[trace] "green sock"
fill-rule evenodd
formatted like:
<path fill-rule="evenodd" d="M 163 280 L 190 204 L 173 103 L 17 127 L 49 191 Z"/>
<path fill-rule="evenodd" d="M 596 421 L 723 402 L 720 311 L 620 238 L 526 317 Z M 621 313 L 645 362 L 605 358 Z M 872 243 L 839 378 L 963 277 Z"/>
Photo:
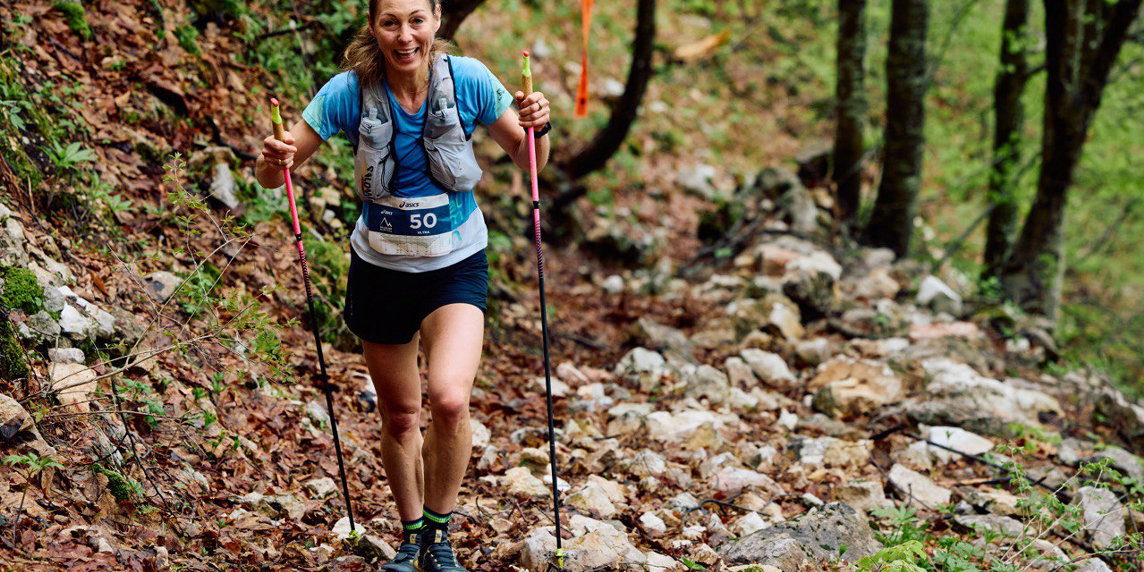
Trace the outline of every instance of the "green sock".
<path fill-rule="evenodd" d="M 452 512 L 441 514 L 424 507 L 423 514 L 423 520 L 427 532 L 433 532 L 440 531 L 442 540 L 448 535 L 448 525 Z"/>
<path fill-rule="evenodd" d="M 403 529 L 402 539 L 403 543 L 417 543 L 414 535 L 416 535 L 425 529 L 425 523 L 423 518 L 419 518 L 412 521 L 401 521 Z"/>

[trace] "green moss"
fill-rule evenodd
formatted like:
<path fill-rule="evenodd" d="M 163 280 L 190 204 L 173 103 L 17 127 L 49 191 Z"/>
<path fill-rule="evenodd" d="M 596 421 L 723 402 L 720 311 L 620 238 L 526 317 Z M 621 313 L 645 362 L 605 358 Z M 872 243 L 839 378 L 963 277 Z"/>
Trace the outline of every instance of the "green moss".
<path fill-rule="evenodd" d="M 16 329 L 8 319 L 6 315 L 0 315 L 0 379 L 9 381 L 26 378 L 29 373 L 27 365 L 24 359 L 24 352 L 17 338 Z"/>
<path fill-rule="evenodd" d="M 174 34 L 176 37 L 180 46 L 189 53 L 198 56 L 201 52 L 197 44 L 198 35 L 198 30 L 193 26 L 188 24 L 179 27 L 174 30 Z"/>
<path fill-rule="evenodd" d="M 3 271 L 4 284 L 3 291 L 0 295 L 0 300 L 6 308 L 13 309 L 18 308 L 28 314 L 33 314 L 43 309 L 43 288 L 39 285 L 35 275 L 32 271 L 23 268 L 11 267 Z"/>
<path fill-rule="evenodd" d="M 97 464 L 92 466 L 96 473 L 102 474 L 108 478 L 108 488 L 117 501 L 123 501 L 131 499 L 134 488 L 127 478 L 117 472 L 105 468 Z"/>
<path fill-rule="evenodd" d="M 91 31 L 85 19 L 85 9 L 81 3 L 64 0 L 58 0 L 52 4 L 54 8 L 62 13 L 70 29 L 85 40 L 91 39 Z"/>

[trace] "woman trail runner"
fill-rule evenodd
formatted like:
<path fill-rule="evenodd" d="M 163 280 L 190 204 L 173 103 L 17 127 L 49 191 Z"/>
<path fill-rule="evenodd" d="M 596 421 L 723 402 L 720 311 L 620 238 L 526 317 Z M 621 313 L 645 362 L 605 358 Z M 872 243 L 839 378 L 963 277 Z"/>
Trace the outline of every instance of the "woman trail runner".
<path fill-rule="evenodd" d="M 260 184 L 269 188 L 284 185 L 284 170 L 303 164 L 325 140 L 341 131 L 355 144 L 355 181 L 364 209 L 351 235 L 351 258 L 344 315 L 347 326 L 362 340 L 365 360 L 376 388 L 383 422 L 382 459 L 404 529 L 398 555 L 381 569 L 393 572 L 463 572 L 448 541 L 448 525 L 470 457 L 469 398 L 481 355 L 487 291 L 487 229 L 472 192 L 482 173 L 473 154 L 471 135 L 478 125 L 486 125 L 492 137 L 522 169 L 530 166 L 526 128 L 536 129 L 538 170 L 548 159 L 549 102 L 541 92 L 511 94 L 478 59 L 446 55 L 447 44 L 434 38 L 441 22 L 440 0 L 369 0 L 368 20 L 346 52 L 346 71 L 333 77 L 315 96 L 283 141 L 267 137 L 255 170 Z M 426 354 L 431 421 L 424 436 L 420 433 L 421 388 L 417 357 L 419 342 Z M 519 116 L 509 106 L 516 100 Z"/>

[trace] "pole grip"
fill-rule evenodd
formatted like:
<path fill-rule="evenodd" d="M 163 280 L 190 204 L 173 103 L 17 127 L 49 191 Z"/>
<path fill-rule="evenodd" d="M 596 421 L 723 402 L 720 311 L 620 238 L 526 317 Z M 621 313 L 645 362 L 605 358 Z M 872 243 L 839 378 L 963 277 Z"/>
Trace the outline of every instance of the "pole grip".
<path fill-rule="evenodd" d="M 529 53 L 527 50 L 523 52 L 522 69 L 522 91 L 526 97 L 533 92 L 532 75 L 530 68 L 529 57 Z"/>
<path fill-rule="evenodd" d="M 272 121 L 275 138 L 285 143 L 284 129 L 279 107 L 279 101 L 275 98 L 271 98 L 270 101 L 271 105 Z"/>

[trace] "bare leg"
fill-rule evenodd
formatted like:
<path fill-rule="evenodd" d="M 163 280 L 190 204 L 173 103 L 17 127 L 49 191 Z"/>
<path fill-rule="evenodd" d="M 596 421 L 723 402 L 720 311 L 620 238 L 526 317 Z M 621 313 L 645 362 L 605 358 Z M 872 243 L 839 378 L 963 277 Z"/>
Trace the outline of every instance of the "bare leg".
<path fill-rule="evenodd" d="M 377 344 L 363 341 L 365 359 L 378 396 L 379 409 L 383 418 L 382 459 L 389 485 L 396 501 L 401 519 L 409 521 L 421 518 L 424 498 L 424 476 L 421 453 L 422 437 L 419 424 L 421 408 L 421 386 L 417 360 L 418 339 L 416 335 L 410 343 L 397 345 Z"/>
<path fill-rule="evenodd" d="M 457 303 L 444 306 L 436 310 L 422 322 L 421 332 L 425 343 L 429 374 L 428 389 L 432 420 L 426 432 L 423 454 L 425 471 L 425 507 L 439 513 L 449 513 L 455 508 L 460 487 L 471 455 L 472 443 L 469 409 L 470 395 L 482 352 L 484 315 L 480 309 L 470 304 Z"/>

